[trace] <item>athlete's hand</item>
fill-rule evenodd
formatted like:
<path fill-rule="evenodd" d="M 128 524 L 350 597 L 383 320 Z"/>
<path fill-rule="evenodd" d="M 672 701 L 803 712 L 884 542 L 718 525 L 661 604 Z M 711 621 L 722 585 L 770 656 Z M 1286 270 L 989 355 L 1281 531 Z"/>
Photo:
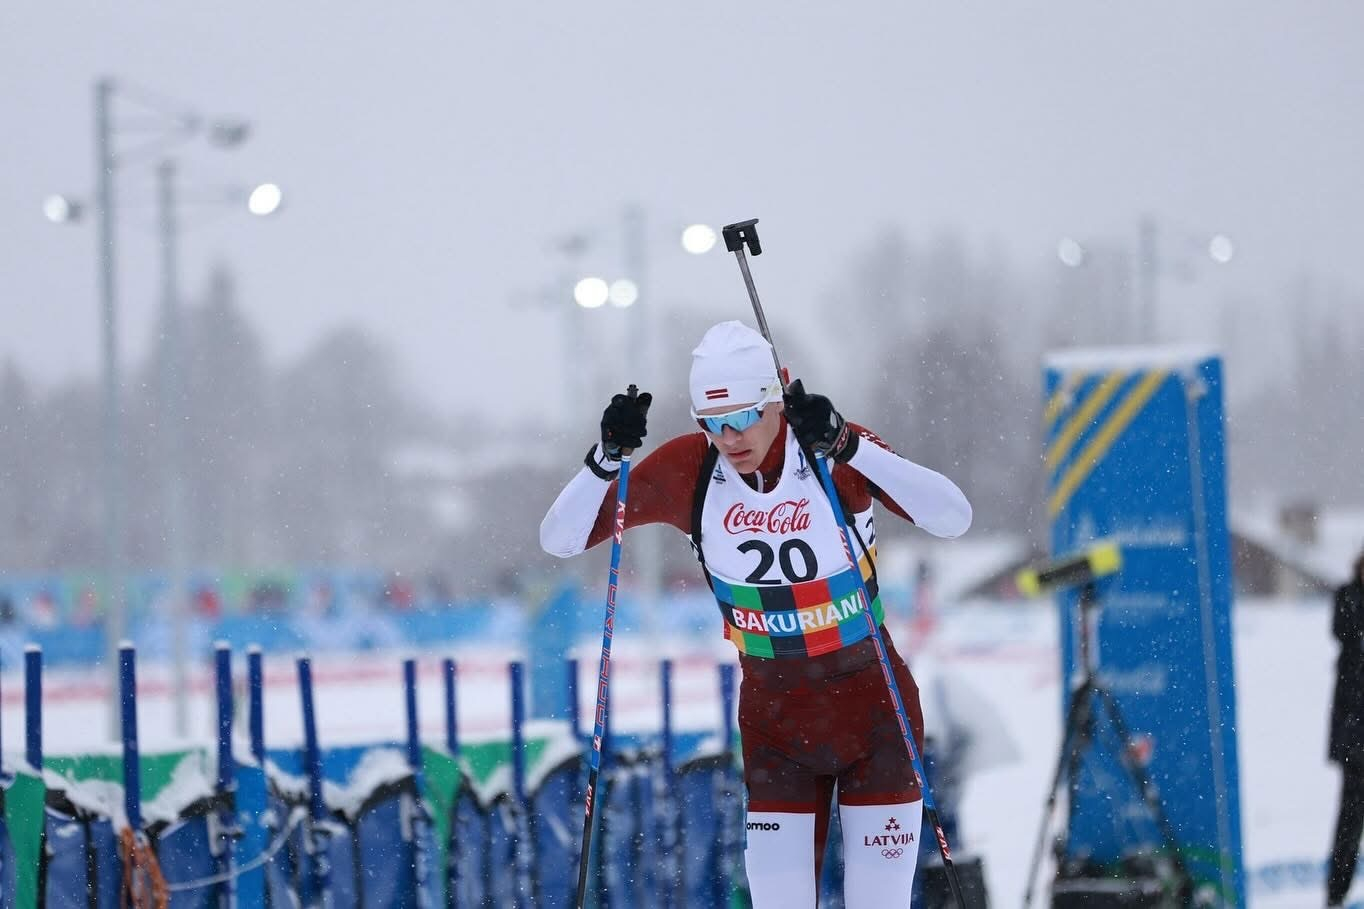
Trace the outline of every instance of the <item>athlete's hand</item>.
<path fill-rule="evenodd" d="M 619 461 L 625 451 L 640 448 L 647 429 L 647 413 L 652 401 L 652 394 L 645 392 L 639 394 L 632 384 L 628 393 L 614 395 L 603 414 L 601 422 L 601 449 L 605 457 L 613 461 Z"/>
<path fill-rule="evenodd" d="M 800 379 L 788 386 L 783 396 L 785 416 L 801 444 L 842 464 L 851 458 L 857 449 L 859 435 L 851 430 L 845 420 L 834 408 L 830 400 L 826 396 L 807 394 Z"/>

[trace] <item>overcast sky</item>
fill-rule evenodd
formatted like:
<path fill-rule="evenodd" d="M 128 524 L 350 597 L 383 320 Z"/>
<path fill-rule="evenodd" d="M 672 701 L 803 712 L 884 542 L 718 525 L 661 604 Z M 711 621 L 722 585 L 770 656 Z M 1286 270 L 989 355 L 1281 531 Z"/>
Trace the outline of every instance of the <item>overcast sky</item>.
<path fill-rule="evenodd" d="M 694 2 L 292 3 L 176 4 L 161 2 L 82 4 L 45 0 L 0 8 L 0 120 L 5 136 L 0 174 L 0 350 L 43 381 L 96 372 L 99 362 L 93 225 L 51 226 L 39 214 L 47 193 L 88 194 L 93 184 L 93 80 L 106 74 L 185 102 L 203 113 L 245 116 L 255 125 L 250 144 L 229 153 L 191 142 L 178 148 L 186 191 L 271 178 L 284 186 L 290 203 L 272 222 L 197 209 L 181 239 L 185 290 L 199 290 L 210 261 L 229 261 L 274 359 L 294 356 L 328 328 L 347 321 L 370 327 L 402 357 L 409 380 L 442 407 L 548 409 L 562 361 L 554 315 L 530 304 L 567 271 L 554 238 L 585 230 L 597 239 L 582 266 L 608 274 L 621 272 L 621 210 L 634 201 L 647 211 L 650 289 L 658 300 L 744 318 L 749 310 L 732 258 L 684 256 L 671 237 L 683 223 L 761 217 L 766 253 L 754 269 L 771 317 L 825 300 L 857 248 L 885 224 L 901 224 L 912 238 L 952 226 L 970 240 L 1000 244 L 1018 268 L 1052 267 L 1058 238 L 1130 238 L 1140 211 L 1157 213 L 1167 234 L 1222 231 L 1236 238 L 1239 256 L 1216 280 L 1220 289 L 1266 288 L 1304 267 L 1364 288 L 1364 52 L 1364 5 L 1355 2 L 925 3 Z M 120 174 L 122 327 L 124 359 L 145 348 L 156 306 L 157 264 L 149 171 L 130 165 Z M 619 312 L 590 312 L 588 326 L 620 325 Z"/>

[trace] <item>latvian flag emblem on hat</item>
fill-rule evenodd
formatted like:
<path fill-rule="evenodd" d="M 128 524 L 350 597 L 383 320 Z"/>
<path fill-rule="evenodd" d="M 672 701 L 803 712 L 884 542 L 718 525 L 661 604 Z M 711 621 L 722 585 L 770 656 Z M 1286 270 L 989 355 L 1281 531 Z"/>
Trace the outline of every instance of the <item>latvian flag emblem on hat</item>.
<path fill-rule="evenodd" d="M 719 388 L 715 389 L 708 389 L 704 392 L 706 400 L 716 400 L 728 397 L 729 393 L 727 388 Z"/>

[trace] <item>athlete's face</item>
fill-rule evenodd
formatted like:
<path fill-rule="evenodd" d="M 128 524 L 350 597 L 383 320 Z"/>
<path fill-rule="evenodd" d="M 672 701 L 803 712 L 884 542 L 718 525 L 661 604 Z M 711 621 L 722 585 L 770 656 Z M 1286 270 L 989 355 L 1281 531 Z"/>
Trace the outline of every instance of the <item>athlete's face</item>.
<path fill-rule="evenodd" d="M 706 430 L 706 434 L 739 473 L 748 474 L 756 471 L 769 451 L 781 428 L 782 401 L 770 401 L 764 405 L 760 419 L 744 431 L 737 431 L 730 426 L 724 426 L 720 434 Z M 704 416 L 730 412 L 737 408 L 733 405 L 696 411 L 697 416 Z"/>

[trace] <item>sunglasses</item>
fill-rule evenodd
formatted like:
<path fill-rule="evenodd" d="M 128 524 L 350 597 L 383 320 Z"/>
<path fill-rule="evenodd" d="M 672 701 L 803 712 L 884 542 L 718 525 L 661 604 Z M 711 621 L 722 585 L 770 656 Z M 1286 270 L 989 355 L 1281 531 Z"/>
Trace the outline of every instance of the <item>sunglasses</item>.
<path fill-rule="evenodd" d="M 721 435 L 725 427 L 731 428 L 736 432 L 741 433 L 755 425 L 761 420 L 765 407 L 779 396 L 779 393 L 750 406 L 725 413 L 701 416 L 693 410 L 692 414 L 700 428 L 714 435 Z"/>

